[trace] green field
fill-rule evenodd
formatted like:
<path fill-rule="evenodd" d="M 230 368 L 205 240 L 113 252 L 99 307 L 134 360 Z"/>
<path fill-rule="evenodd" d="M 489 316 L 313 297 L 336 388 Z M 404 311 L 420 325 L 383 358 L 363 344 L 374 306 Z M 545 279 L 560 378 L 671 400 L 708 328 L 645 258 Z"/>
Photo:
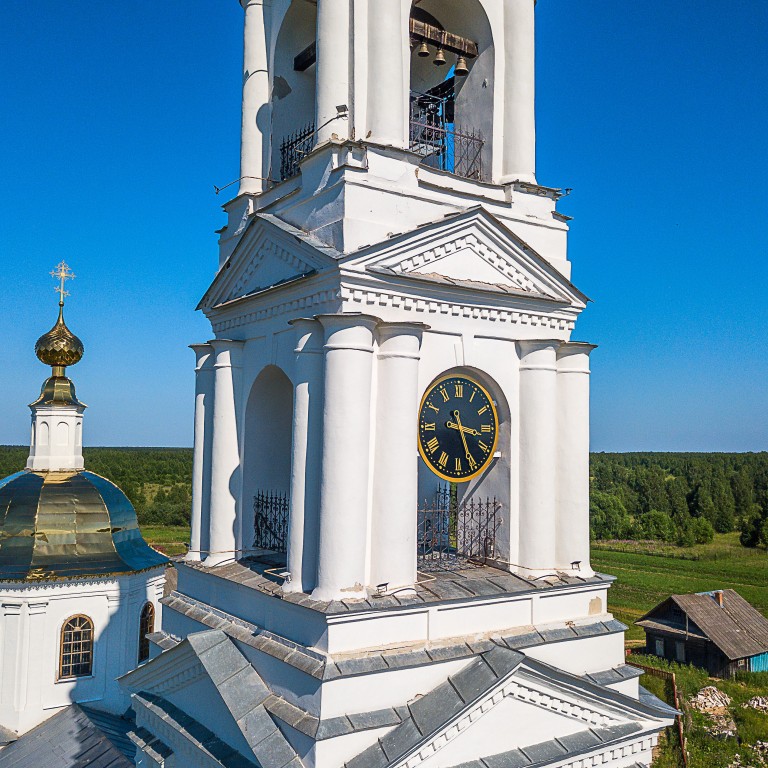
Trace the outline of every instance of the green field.
<path fill-rule="evenodd" d="M 594 542 L 592 550 L 592 565 L 598 571 L 616 576 L 617 580 L 609 592 L 609 608 L 617 618 L 631 627 L 626 639 L 634 646 L 644 639 L 642 630 L 632 623 L 670 594 L 708 591 L 723 588 L 732 588 L 768 617 L 768 555 L 764 549 L 750 549 L 740 546 L 737 533 L 717 535 L 713 543 L 686 548 L 652 542 Z"/>
<path fill-rule="evenodd" d="M 183 526 L 164 526 L 142 525 L 141 530 L 142 534 L 147 542 L 152 546 L 167 555 L 173 555 L 182 554 L 187 551 L 187 545 L 190 539 L 190 531 L 189 527 Z"/>

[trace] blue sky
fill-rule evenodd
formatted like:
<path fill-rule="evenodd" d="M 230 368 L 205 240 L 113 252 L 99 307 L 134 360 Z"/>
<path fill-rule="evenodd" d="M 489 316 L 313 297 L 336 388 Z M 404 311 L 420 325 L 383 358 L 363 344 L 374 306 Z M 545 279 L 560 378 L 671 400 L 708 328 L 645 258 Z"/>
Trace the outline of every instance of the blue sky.
<path fill-rule="evenodd" d="M 768 4 L 763 0 L 699 0 L 618 2 L 606 0 L 540 0 L 537 7 L 538 81 L 538 177 L 541 184 L 574 188 L 559 210 L 573 217 L 570 245 L 574 282 L 595 300 L 580 320 L 574 337 L 601 345 L 593 354 L 592 443 L 594 450 L 768 450 L 767 361 L 765 343 L 768 238 L 762 193 L 768 174 L 765 38 L 768 33 Z M 88 409 L 85 438 L 89 445 L 191 445 L 194 355 L 186 346 L 211 336 L 205 319 L 193 309 L 213 275 L 217 260 L 215 233 L 225 222 L 214 189 L 238 177 L 242 12 L 236 0 L 174 0 L 110 3 L 3 0 L 0 7 L 0 256 L 4 276 L 0 332 L 5 356 L 0 369 L 0 443 L 25 444 L 29 427 L 28 408 L 47 372 L 33 355 L 34 341 L 55 321 L 56 299 L 48 272 L 63 257 L 76 273 L 67 310 L 67 322 L 86 344 L 86 358 L 70 372 Z"/>

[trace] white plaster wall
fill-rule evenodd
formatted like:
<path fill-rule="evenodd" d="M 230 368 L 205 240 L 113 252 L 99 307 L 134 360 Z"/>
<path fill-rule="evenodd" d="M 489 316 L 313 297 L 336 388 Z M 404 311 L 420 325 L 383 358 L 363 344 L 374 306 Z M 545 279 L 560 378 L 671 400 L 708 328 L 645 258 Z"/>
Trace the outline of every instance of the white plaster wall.
<path fill-rule="evenodd" d="M 576 675 L 582 675 L 606 670 L 624 663 L 624 633 L 620 632 L 614 634 L 550 643 L 525 650 L 526 655 L 555 667 Z"/>
<path fill-rule="evenodd" d="M 64 582 L 41 582 L 35 585 L 3 585 L 0 591 L 0 719 L 6 727 L 24 733 L 72 702 L 85 702 L 115 713 L 121 713 L 128 707 L 128 699 L 116 682 L 116 678 L 136 667 L 138 662 L 139 622 L 142 608 L 147 601 L 152 601 L 156 612 L 155 627 L 159 628 L 163 609 L 159 603 L 165 578 L 163 571 L 156 570 L 112 579 Z M 92 676 L 58 681 L 61 628 L 67 619 L 80 614 L 88 616 L 93 622 L 95 635 L 93 672 Z"/>

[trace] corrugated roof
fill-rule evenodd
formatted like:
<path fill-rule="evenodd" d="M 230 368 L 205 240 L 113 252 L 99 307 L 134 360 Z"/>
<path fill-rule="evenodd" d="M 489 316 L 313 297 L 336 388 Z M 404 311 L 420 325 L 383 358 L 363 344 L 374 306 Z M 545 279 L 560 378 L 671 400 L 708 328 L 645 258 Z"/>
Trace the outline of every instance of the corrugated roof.
<path fill-rule="evenodd" d="M 676 604 L 729 659 L 733 660 L 748 657 L 768 651 L 768 620 L 735 591 L 731 589 L 722 590 L 723 599 L 721 607 L 713 593 L 671 595 L 669 599 Z M 655 615 L 667 601 L 663 602 L 635 623 L 646 628 L 653 628 L 659 621 Z M 664 630 L 669 628 L 659 627 Z"/>
<path fill-rule="evenodd" d="M 134 764 L 78 705 L 74 703 L 36 727 L 0 752 L 0 768 L 132 768 Z M 105 715 L 99 718 L 103 721 L 109 720 L 109 727 L 116 739 L 121 741 L 125 735 L 117 738 L 118 725 L 116 721 L 124 719 Z M 132 726 L 129 720 L 124 720 L 125 730 Z"/>

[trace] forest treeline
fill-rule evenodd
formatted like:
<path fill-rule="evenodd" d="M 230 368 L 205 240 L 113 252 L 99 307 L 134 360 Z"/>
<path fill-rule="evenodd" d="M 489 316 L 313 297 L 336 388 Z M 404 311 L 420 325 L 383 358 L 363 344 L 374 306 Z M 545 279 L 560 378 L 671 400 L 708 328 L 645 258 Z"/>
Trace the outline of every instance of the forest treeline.
<path fill-rule="evenodd" d="M 190 517 L 192 473 L 192 450 L 185 448 L 94 448 L 84 448 L 84 460 L 87 469 L 109 479 L 120 487 L 135 506 L 140 525 L 188 525 Z M 29 452 L 29 448 L 14 446 L 0 447 L 0 478 L 23 469 Z"/>
<path fill-rule="evenodd" d="M 746 547 L 768 546 L 768 452 L 756 453 L 597 453 L 591 455 L 590 527 L 592 539 L 644 539 L 659 540 L 685 546 L 711 541 L 715 532 L 740 531 L 740 541 Z"/>
<path fill-rule="evenodd" d="M 747 547 L 768 546 L 768 453 L 596 453 L 591 455 L 591 475 L 590 532 L 593 539 L 652 539 L 686 546 L 711 541 L 715 532 L 740 531 L 741 543 Z M 156 525 L 188 525 L 191 504 L 192 450 L 160 448 L 85 448 L 84 455 L 87 469 L 110 479 L 123 489 L 136 508 L 140 523 Z M 0 478 L 22 469 L 27 461 L 27 447 L 0 447 Z"/>

